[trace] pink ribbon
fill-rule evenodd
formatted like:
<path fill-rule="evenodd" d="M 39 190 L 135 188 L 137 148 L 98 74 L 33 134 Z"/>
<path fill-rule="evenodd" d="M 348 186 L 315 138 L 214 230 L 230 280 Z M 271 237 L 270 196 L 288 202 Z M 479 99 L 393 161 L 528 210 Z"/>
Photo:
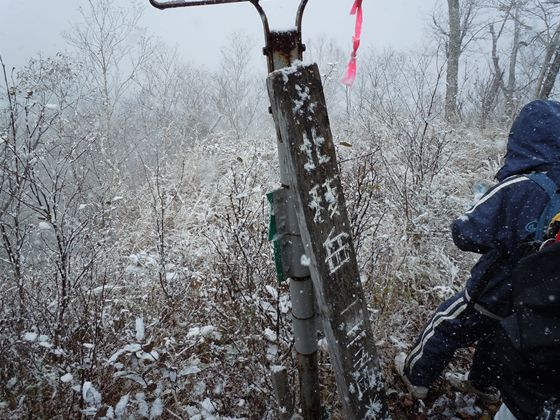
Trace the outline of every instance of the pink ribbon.
<path fill-rule="evenodd" d="M 351 87 L 355 81 L 357 70 L 357 51 L 359 47 L 363 21 L 362 0 L 355 0 L 350 13 L 352 15 L 356 15 L 355 33 L 353 37 L 353 48 L 346 72 L 341 81 L 345 86 Z"/>

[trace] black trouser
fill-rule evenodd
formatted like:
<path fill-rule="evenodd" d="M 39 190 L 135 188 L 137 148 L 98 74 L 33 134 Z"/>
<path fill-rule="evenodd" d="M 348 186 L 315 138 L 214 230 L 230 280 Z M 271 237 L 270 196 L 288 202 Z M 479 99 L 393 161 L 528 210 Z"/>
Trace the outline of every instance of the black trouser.
<path fill-rule="evenodd" d="M 405 373 L 413 385 L 430 387 L 449 363 L 457 349 L 467 347 L 477 342 L 476 349 L 469 379 L 478 387 L 494 386 L 496 382 L 496 374 L 493 363 L 492 351 L 496 328 L 500 325 L 498 320 L 482 314 L 470 304 L 466 292 L 462 291 L 440 305 L 418 338 L 412 350 L 408 355 L 405 362 Z"/>

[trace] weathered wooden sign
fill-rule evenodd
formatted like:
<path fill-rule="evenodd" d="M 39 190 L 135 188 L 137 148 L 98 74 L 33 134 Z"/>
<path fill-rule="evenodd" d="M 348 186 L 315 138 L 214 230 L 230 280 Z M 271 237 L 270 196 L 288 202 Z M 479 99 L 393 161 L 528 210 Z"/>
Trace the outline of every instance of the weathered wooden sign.
<path fill-rule="evenodd" d="M 282 166 L 286 168 L 290 186 L 295 189 L 297 200 L 297 216 L 305 251 L 302 257 L 309 265 L 337 382 L 337 386 L 347 419 L 375 419 L 388 417 L 384 394 L 384 386 L 358 270 L 332 136 L 318 67 L 314 64 L 309 66 L 300 65 L 276 71 L 270 74 L 267 81 L 273 116 L 279 132 Z"/>

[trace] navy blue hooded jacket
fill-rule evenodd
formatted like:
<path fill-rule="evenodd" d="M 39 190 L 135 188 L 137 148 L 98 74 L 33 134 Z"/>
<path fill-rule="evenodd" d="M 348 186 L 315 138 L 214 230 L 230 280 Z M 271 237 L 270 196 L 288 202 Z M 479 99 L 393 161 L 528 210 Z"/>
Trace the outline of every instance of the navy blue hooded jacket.
<path fill-rule="evenodd" d="M 537 222 L 549 199 L 548 194 L 537 184 L 523 175 L 532 172 L 546 172 L 551 176 L 560 172 L 560 102 L 538 100 L 527 104 L 520 112 L 513 124 L 509 136 L 504 164 L 495 177 L 500 182 L 488 191 L 471 209 L 453 223 L 452 232 L 454 242 L 462 250 L 483 254 L 471 271 L 471 276 L 467 284 L 467 293 L 477 291 L 483 276 L 488 275 L 489 282 L 478 297 L 477 303 L 491 313 L 505 318 L 511 311 L 511 273 L 520 244 L 533 239 Z"/>

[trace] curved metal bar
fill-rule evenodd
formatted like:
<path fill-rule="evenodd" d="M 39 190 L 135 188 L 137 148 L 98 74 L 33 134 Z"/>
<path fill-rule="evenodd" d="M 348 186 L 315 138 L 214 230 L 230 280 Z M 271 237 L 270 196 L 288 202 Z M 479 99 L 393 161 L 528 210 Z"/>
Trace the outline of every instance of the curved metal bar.
<path fill-rule="evenodd" d="M 256 9 L 260 16 L 262 21 L 265 39 L 265 47 L 263 51 L 268 60 L 268 68 L 271 73 L 274 69 L 274 61 L 273 54 L 270 50 L 272 45 L 272 41 L 268 19 L 264 10 L 258 0 L 171 0 L 167 1 L 155 0 L 148 0 L 152 6 L 161 10 L 166 9 L 173 8 L 208 5 L 243 2 L 247 1 L 251 2 Z M 296 15 L 296 32 L 293 36 L 296 44 L 294 46 L 298 59 L 302 60 L 302 54 L 305 48 L 302 42 L 302 37 L 301 33 L 303 13 L 309 0 L 301 0 Z M 274 38 L 274 44 L 272 48 L 282 52 L 289 57 L 291 53 L 286 50 L 285 44 L 286 40 L 284 40 Z"/>
<path fill-rule="evenodd" d="M 261 18 L 262 23 L 264 32 L 265 43 L 265 47 L 263 48 L 263 52 L 267 59 L 267 67 L 270 74 L 274 69 L 273 59 L 271 54 L 269 50 L 270 40 L 270 31 L 269 26 L 268 19 L 264 10 L 260 4 L 259 5 L 259 0 L 249 0 L 254 6 L 259 14 Z"/>
<path fill-rule="evenodd" d="M 297 30 L 301 37 L 302 20 L 304 11 L 306 6 L 308 2 L 308 0 L 301 0 L 300 4 L 297 11 L 296 20 L 296 26 Z"/>
<path fill-rule="evenodd" d="M 269 30 L 269 26 L 268 19 L 264 10 L 260 4 L 259 5 L 259 0 L 249 0 L 255 7 L 261 18 L 265 35 L 265 40 L 268 45 L 268 39 L 270 31 Z"/>
<path fill-rule="evenodd" d="M 167 2 L 163 2 L 156 0 L 149 0 L 151 5 L 161 10 L 171 8 L 186 7 L 195 6 L 210 5 L 226 3 L 234 3 L 248 1 L 253 1 L 251 0 L 195 0 L 191 1 L 181 0 L 172 0 Z"/>

